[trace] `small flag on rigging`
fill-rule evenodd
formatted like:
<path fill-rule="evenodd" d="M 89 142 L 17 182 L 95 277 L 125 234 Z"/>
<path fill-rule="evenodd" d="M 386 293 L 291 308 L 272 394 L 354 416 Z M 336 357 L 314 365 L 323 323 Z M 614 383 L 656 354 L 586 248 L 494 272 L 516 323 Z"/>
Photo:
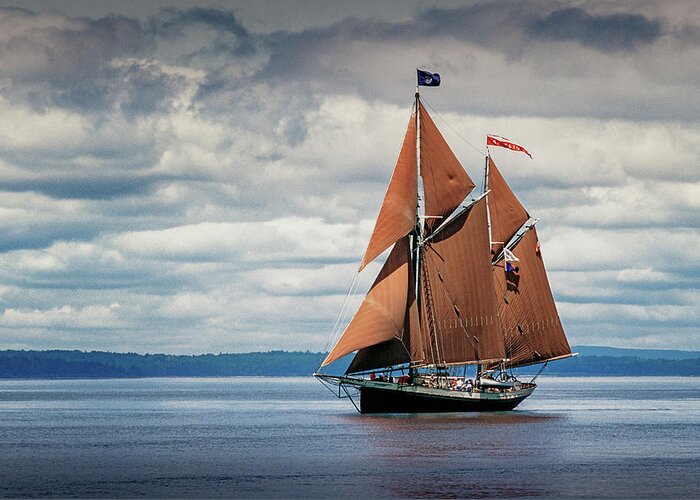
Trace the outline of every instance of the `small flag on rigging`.
<path fill-rule="evenodd" d="M 417 70 L 417 86 L 440 86 L 440 75 L 437 73 L 432 73 L 418 69 Z"/>
<path fill-rule="evenodd" d="M 487 146 L 494 146 L 503 147 L 515 151 L 522 152 L 526 154 L 532 159 L 532 156 L 525 148 L 517 144 L 511 142 L 506 138 L 494 135 L 488 134 L 487 137 Z"/>
<path fill-rule="evenodd" d="M 506 272 L 518 272 L 519 268 L 512 263 L 520 261 L 509 249 L 504 248 L 503 253 L 504 251 L 505 263 L 505 268 Z"/>

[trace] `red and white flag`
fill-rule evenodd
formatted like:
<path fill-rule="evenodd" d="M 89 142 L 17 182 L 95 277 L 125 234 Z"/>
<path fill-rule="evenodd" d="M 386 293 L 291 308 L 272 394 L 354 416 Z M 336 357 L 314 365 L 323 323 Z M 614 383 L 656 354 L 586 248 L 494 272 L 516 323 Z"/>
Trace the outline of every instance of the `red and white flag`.
<path fill-rule="evenodd" d="M 506 138 L 494 135 L 488 134 L 487 137 L 487 146 L 494 146 L 503 147 L 515 151 L 522 152 L 526 154 L 532 159 L 532 156 L 525 148 L 521 146 L 511 142 Z"/>

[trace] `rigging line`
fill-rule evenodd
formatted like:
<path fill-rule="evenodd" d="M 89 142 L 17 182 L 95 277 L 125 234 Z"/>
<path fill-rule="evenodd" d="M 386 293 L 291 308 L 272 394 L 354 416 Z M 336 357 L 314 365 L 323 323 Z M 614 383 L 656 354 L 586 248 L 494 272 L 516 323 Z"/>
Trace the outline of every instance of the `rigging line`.
<path fill-rule="evenodd" d="M 356 290 L 358 285 L 359 271 L 354 276 L 347 293 L 342 306 L 329 337 L 327 341 L 322 354 L 322 358 L 319 363 L 319 369 L 321 368 L 320 365 L 323 361 L 323 359 L 329 351 L 329 346 L 336 344 L 339 339 L 340 333 L 341 331 L 340 326 L 347 314 L 349 300 Z"/>
<path fill-rule="evenodd" d="M 421 302 L 421 308 L 423 311 L 423 315 L 428 332 L 427 339 L 433 364 L 437 364 L 439 360 L 436 356 L 437 345 L 434 345 L 434 327 L 432 313 L 432 309 L 429 303 L 432 299 L 428 293 Z M 421 291 L 422 294 L 426 294 L 426 286 L 429 286 L 427 275 L 426 276 L 427 271 L 425 268 L 425 252 L 423 252 L 423 259 L 420 260 L 420 278 L 423 283 Z"/>
<path fill-rule="evenodd" d="M 445 125 L 449 128 L 461 139 L 484 157 L 488 154 L 473 144 L 468 140 L 461 135 L 457 130 L 452 127 L 442 115 L 434 109 L 430 103 L 424 98 L 420 99 L 429 107 L 432 112 L 440 118 Z"/>

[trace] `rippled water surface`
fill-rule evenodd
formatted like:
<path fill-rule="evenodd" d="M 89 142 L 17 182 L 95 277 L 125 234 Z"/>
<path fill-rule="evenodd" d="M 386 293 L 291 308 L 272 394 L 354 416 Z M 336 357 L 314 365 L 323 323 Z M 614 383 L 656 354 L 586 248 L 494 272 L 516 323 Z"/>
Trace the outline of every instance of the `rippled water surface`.
<path fill-rule="evenodd" d="M 700 378 L 559 378 L 542 376 L 537 391 L 513 412 L 478 414 L 444 414 L 360 416 L 347 400 L 337 400 L 321 384 L 309 378 L 254 378 L 45 381 L 0 381 L 0 496 L 107 497 L 616 497 L 687 498 L 700 496 Z"/>

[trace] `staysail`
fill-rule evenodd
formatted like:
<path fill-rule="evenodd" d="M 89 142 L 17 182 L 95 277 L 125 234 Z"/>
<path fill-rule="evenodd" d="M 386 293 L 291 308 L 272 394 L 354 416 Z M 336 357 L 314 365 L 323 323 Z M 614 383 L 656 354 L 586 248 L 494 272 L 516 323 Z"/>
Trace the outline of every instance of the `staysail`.
<path fill-rule="evenodd" d="M 376 345 L 365 347 L 358 351 L 347 369 L 345 373 L 352 373 L 361 372 L 383 367 L 400 365 L 411 361 L 416 362 L 422 361 L 423 352 L 422 341 L 419 331 L 419 320 L 415 292 L 415 283 L 412 266 L 408 268 L 409 277 L 408 296 L 402 338 L 394 338 Z"/>
<path fill-rule="evenodd" d="M 410 255 L 409 238 L 407 235 L 396 243 L 374 283 L 357 312 L 335 345 L 321 365 L 324 366 L 356 350 L 394 339 L 401 339 L 404 328 L 409 292 L 409 271 Z"/>
<path fill-rule="evenodd" d="M 504 338 L 506 356 L 509 360 L 508 365 L 514 367 L 528 365 L 572 354 L 563 330 L 550 287 L 539 247 L 536 230 L 533 225 L 511 250 L 518 259 L 517 271 L 506 272 L 502 260 L 493 267 L 493 278 L 498 300 L 498 310 Z"/>

